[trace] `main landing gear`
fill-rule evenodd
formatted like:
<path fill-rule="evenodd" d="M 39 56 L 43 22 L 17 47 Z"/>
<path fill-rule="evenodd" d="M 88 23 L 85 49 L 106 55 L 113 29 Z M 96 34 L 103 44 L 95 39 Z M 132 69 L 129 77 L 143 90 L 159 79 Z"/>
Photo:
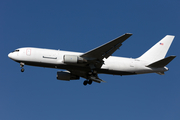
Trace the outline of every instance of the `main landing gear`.
<path fill-rule="evenodd" d="M 93 81 L 92 81 L 91 77 L 97 77 L 97 71 L 96 71 L 92 69 L 89 73 L 88 71 L 87 80 L 84 81 L 83 84 L 84 85 L 86 86 L 87 84 L 91 85 Z"/>
<path fill-rule="evenodd" d="M 87 84 L 91 85 L 92 84 L 92 80 L 86 80 L 83 82 L 83 86 L 84 84 L 86 87 Z"/>
<path fill-rule="evenodd" d="M 20 64 L 21 70 L 21 72 L 24 72 L 25 69 L 22 67 L 24 67 L 24 63 L 21 62 Z"/>

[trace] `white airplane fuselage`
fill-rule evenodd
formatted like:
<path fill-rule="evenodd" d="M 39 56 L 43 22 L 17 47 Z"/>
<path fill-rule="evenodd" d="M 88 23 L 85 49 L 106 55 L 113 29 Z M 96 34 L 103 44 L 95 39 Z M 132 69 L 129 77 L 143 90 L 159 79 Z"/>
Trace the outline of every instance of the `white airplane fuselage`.
<path fill-rule="evenodd" d="M 17 49 L 20 51 L 16 51 L 8 54 L 8 57 L 17 62 L 21 63 L 21 62 L 25 64 L 26 65 L 36 66 L 43 67 L 55 68 L 62 69 L 72 69 L 82 71 L 85 69 L 89 69 L 89 68 L 80 63 L 74 64 L 66 64 L 63 59 L 64 55 L 80 55 L 84 53 L 75 52 L 63 51 L 59 50 L 45 49 L 29 47 L 24 47 L 26 48 L 21 48 Z M 100 73 L 118 75 L 123 75 L 140 74 L 149 73 L 160 72 L 164 72 L 168 70 L 168 68 L 167 67 L 157 68 L 153 68 L 145 67 L 149 64 L 151 64 L 149 62 L 137 59 L 121 57 L 110 56 L 110 57 L 106 59 L 106 58 L 103 59 L 104 63 L 100 69 L 97 69 L 97 72 Z"/>

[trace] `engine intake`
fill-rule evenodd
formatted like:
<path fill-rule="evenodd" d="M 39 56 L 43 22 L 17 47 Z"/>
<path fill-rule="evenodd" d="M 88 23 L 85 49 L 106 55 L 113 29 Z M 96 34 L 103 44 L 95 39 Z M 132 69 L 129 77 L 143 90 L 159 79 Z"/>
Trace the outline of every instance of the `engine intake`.
<path fill-rule="evenodd" d="M 72 64 L 77 63 L 83 63 L 87 62 L 87 60 L 81 57 L 74 55 L 64 55 L 63 59 L 65 64 L 66 62 L 68 65 L 68 63 Z"/>
<path fill-rule="evenodd" d="M 72 74 L 68 71 L 58 71 L 57 74 L 57 79 L 60 80 L 68 81 L 72 80 L 76 80 L 80 79 L 80 77 Z"/>

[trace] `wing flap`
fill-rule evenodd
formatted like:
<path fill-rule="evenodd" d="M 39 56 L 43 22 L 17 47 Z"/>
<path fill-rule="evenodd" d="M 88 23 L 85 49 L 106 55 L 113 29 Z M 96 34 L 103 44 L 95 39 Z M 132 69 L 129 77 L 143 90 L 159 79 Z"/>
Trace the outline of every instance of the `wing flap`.
<path fill-rule="evenodd" d="M 95 77 L 91 76 L 93 77 L 88 78 L 91 80 L 98 83 L 105 82 L 107 82 L 99 78 Z"/>
<path fill-rule="evenodd" d="M 160 75 L 165 75 L 165 73 L 163 72 L 155 72 Z"/>
<path fill-rule="evenodd" d="M 103 58 L 108 58 L 110 56 L 118 49 L 119 49 L 119 47 L 123 44 L 119 43 L 121 44 L 118 44 L 112 48 L 103 55 L 105 57 Z"/>

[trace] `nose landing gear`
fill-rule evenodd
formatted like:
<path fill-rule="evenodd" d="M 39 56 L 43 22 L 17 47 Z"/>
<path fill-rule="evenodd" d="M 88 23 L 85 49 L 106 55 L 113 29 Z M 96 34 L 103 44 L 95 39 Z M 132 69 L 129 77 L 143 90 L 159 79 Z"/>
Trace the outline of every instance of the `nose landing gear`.
<path fill-rule="evenodd" d="M 24 63 L 21 62 L 20 64 L 21 70 L 21 72 L 24 72 L 25 69 L 22 67 L 24 67 Z"/>
<path fill-rule="evenodd" d="M 24 72 L 24 68 L 21 68 L 21 72 Z"/>

